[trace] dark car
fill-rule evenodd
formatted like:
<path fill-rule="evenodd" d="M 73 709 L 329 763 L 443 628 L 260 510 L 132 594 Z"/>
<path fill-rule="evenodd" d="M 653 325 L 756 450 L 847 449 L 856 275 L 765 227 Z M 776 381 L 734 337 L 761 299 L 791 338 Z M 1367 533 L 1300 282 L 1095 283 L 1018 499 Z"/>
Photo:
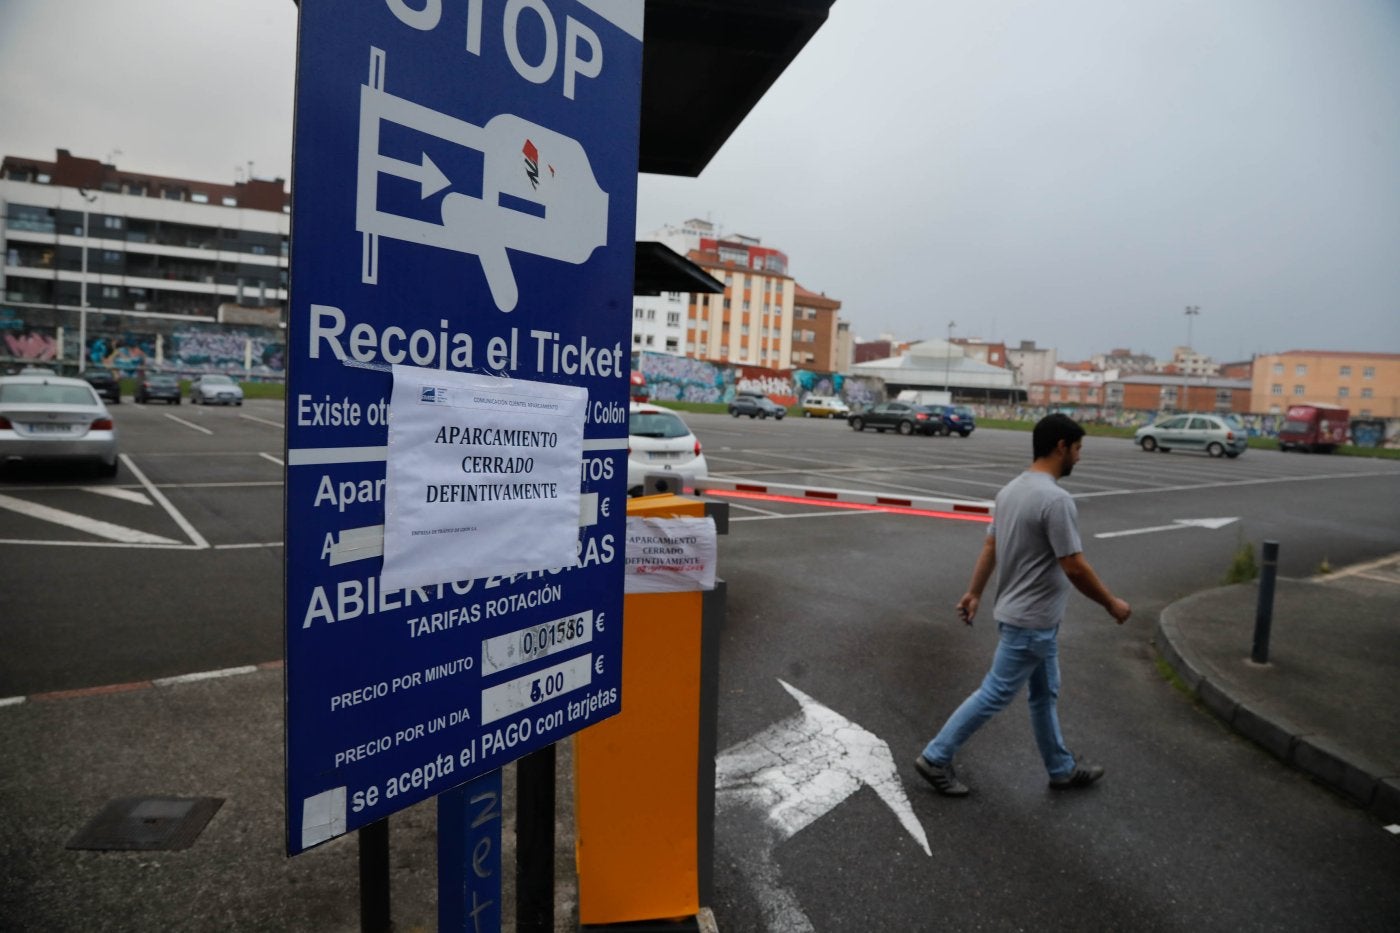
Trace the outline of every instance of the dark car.
<path fill-rule="evenodd" d="M 869 409 L 848 416 L 848 423 L 855 431 L 864 431 L 868 426 L 880 433 L 892 429 L 903 435 L 916 433 L 931 435 L 940 431 L 942 422 L 936 408 L 900 401 L 891 401 L 878 404 Z"/>
<path fill-rule="evenodd" d="M 108 370 L 99 368 L 92 368 L 84 371 L 80 376 L 89 383 L 101 398 L 114 404 L 120 404 L 121 400 L 120 384 L 116 376 Z"/>
<path fill-rule="evenodd" d="M 752 418 L 762 418 L 773 417 L 780 420 L 787 414 L 786 409 L 765 396 L 744 394 L 735 396 L 728 406 L 729 413 L 735 418 L 746 415 Z"/>
<path fill-rule="evenodd" d="M 940 425 L 939 433 L 944 436 L 957 434 L 964 438 L 968 437 L 976 428 L 975 417 L 972 411 L 968 407 L 959 405 L 936 405 L 931 407 L 939 413 Z"/>
<path fill-rule="evenodd" d="M 163 401 L 169 404 L 181 404 L 181 390 L 178 378 L 172 375 L 152 374 L 138 382 L 134 395 L 134 402 L 142 404 L 155 400 Z"/>

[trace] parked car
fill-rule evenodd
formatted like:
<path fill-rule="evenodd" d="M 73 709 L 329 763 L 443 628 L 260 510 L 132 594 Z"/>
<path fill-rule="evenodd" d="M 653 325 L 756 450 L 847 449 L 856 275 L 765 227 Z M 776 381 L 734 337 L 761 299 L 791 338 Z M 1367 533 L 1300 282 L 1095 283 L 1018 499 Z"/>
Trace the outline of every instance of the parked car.
<path fill-rule="evenodd" d="M 671 410 L 645 403 L 631 403 L 629 409 L 627 487 L 628 495 L 640 495 L 644 488 L 646 475 L 654 473 L 675 473 L 687 480 L 701 479 L 708 475 L 708 466 L 699 441 L 679 416 Z"/>
<path fill-rule="evenodd" d="M 1213 457 L 1237 457 L 1247 449 L 1247 436 L 1243 428 L 1234 421 L 1223 416 L 1196 414 L 1184 414 L 1169 417 L 1156 423 L 1139 428 L 1133 439 L 1144 451 L 1158 450 L 1165 452 L 1175 449 L 1204 451 Z"/>
<path fill-rule="evenodd" d="M 737 418 L 744 414 L 751 418 L 762 418 L 773 417 L 780 420 L 787 414 L 786 409 L 765 396 L 748 394 L 739 394 L 729 403 L 728 410 L 730 415 Z"/>
<path fill-rule="evenodd" d="M 976 428 L 975 417 L 971 409 L 966 406 L 956 405 L 935 405 L 929 407 L 938 413 L 940 424 L 939 433 L 945 436 L 957 434 L 964 438 L 968 437 Z"/>
<path fill-rule="evenodd" d="M 168 404 L 180 404 L 182 399 L 179 381 L 176 376 L 164 374 L 151 374 L 138 382 L 134 395 L 134 401 L 140 405 L 155 400 L 164 401 Z"/>
<path fill-rule="evenodd" d="M 890 401 L 878 404 L 869 409 L 849 415 L 848 423 L 855 431 L 864 431 L 868 426 L 880 433 L 892 429 L 903 435 L 918 433 L 928 435 L 940 432 L 942 423 L 938 412 L 932 407 L 899 401 Z"/>
<path fill-rule="evenodd" d="M 808 395 L 801 403 L 803 417 L 840 418 L 844 419 L 849 415 L 850 409 L 843 400 L 835 396 Z"/>
<path fill-rule="evenodd" d="M 206 374 L 195 377 L 190 383 L 190 396 L 192 404 L 225 404 L 242 405 L 244 398 L 242 387 L 225 374 Z"/>
<path fill-rule="evenodd" d="M 17 374 L 24 375 L 57 375 L 57 371 L 51 367 L 35 365 L 26 365 L 19 370 Z"/>
<path fill-rule="evenodd" d="M 82 379 L 53 376 L 21 375 L 0 378 L 0 464 L 12 461 L 89 461 L 95 463 L 102 476 L 116 476 L 118 450 L 117 431 L 110 413 L 92 386 Z"/>
<path fill-rule="evenodd" d="M 102 368 L 91 368 L 85 370 L 80 377 L 90 384 L 101 398 L 114 404 L 120 404 L 121 400 L 120 384 L 116 376 L 109 370 Z"/>

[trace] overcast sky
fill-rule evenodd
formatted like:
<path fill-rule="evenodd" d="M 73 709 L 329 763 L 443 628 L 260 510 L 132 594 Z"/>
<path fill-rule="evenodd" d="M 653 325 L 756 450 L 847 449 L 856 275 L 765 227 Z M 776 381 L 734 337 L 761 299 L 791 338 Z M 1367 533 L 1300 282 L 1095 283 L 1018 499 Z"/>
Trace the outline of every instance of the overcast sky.
<path fill-rule="evenodd" d="M 1056 347 L 1067 360 L 1122 346 L 1164 357 L 1188 338 L 1187 306 L 1199 306 L 1190 331 L 1196 348 L 1223 361 L 1294 348 L 1400 351 L 1400 1 L 1385 0 L 836 0 L 828 21 L 698 178 L 640 177 L 638 230 L 700 216 L 788 253 L 791 272 L 803 286 L 839 299 L 856 335 L 917 337 L 972 336 Z M 143 172 L 229 183 L 244 173 L 289 179 L 296 9 L 291 0 L 0 0 L 0 152 L 49 159 L 58 147 Z"/>

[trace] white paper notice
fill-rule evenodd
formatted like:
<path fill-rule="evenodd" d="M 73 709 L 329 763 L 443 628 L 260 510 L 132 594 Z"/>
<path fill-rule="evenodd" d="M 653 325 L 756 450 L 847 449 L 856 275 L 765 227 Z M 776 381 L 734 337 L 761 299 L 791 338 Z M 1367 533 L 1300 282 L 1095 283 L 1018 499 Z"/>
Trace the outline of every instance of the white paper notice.
<path fill-rule="evenodd" d="M 582 443 L 588 390 L 578 387 L 394 365 L 389 424 L 383 570 L 380 583 L 384 591 L 576 565 L 579 528 Z"/>
<path fill-rule="evenodd" d="M 712 518 L 686 517 L 664 518 L 628 517 L 626 525 L 626 567 L 624 593 L 634 593 L 714 590 L 717 552 L 717 532 Z"/>

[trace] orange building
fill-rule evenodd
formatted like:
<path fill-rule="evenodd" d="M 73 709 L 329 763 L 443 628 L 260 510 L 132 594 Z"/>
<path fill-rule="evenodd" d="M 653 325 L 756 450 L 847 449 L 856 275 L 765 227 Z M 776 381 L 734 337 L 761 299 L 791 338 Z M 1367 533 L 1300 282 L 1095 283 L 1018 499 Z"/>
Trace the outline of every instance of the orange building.
<path fill-rule="evenodd" d="M 1353 417 L 1400 418 L 1400 354 L 1295 350 L 1278 354 L 1262 355 L 1255 357 L 1252 380 L 1253 410 L 1258 413 L 1282 414 L 1291 405 L 1313 403 L 1333 405 L 1348 409 Z"/>
<path fill-rule="evenodd" d="M 840 345 L 839 336 L 841 323 L 838 315 L 841 305 L 840 301 L 809 290 L 795 283 L 792 335 L 792 367 L 826 372 L 842 372 L 847 368 L 839 353 Z"/>
<path fill-rule="evenodd" d="M 1109 407 L 1141 411 L 1183 411 L 1246 414 L 1251 412 L 1251 387 L 1249 381 L 1209 376 L 1149 375 L 1127 375 L 1106 385 L 1105 402 Z"/>

